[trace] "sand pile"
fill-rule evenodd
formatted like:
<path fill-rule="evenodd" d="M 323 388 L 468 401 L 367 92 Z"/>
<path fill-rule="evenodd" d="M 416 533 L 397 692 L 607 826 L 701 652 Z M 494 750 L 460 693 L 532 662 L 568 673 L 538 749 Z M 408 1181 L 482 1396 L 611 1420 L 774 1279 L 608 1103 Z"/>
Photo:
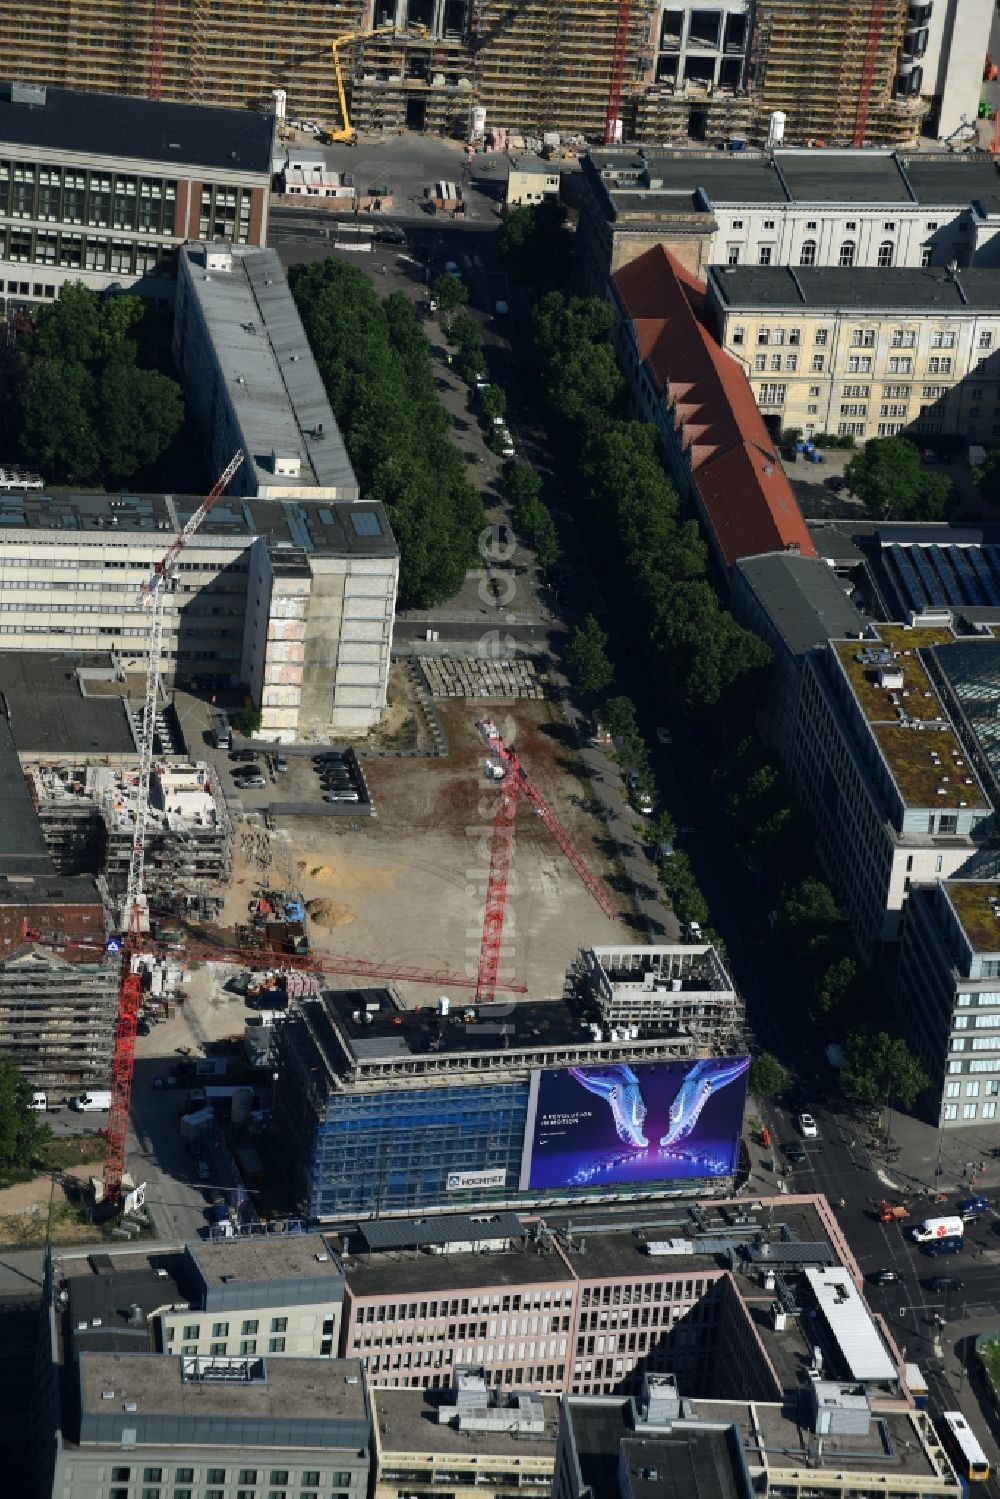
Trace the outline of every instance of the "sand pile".
<path fill-rule="evenodd" d="M 329 930 L 353 923 L 357 919 L 355 914 L 345 903 L 319 898 L 308 901 L 305 908 L 311 921 L 318 927 Z"/>

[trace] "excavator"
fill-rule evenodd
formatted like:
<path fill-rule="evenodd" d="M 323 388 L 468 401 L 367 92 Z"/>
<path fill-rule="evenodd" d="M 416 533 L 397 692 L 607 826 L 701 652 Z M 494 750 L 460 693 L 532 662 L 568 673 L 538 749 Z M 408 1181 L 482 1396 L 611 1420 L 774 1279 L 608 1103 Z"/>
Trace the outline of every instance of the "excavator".
<path fill-rule="evenodd" d="M 353 42 L 370 37 L 395 33 L 396 29 L 391 23 L 383 26 L 356 31 L 339 36 L 332 42 L 331 47 L 342 125 L 341 129 L 329 131 L 325 138 L 330 142 L 357 145 L 357 133 L 350 121 L 340 53 L 342 48 Z M 423 25 L 413 25 L 406 31 L 408 36 L 427 35 L 427 27 Z"/>

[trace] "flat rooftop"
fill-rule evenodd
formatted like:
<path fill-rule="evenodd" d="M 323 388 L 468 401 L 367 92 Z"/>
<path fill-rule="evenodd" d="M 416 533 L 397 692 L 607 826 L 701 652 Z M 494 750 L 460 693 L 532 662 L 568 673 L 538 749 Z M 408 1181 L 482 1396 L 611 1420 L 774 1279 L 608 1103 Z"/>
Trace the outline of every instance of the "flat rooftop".
<path fill-rule="evenodd" d="M 199 1241 L 188 1248 L 208 1287 L 233 1281 L 242 1282 L 289 1280 L 298 1277 L 312 1279 L 323 1277 L 332 1281 L 331 1292 L 339 1284 L 341 1275 L 339 1261 L 321 1234 L 300 1235 L 273 1235 L 260 1238 L 237 1238 L 216 1243 Z"/>
<path fill-rule="evenodd" d="M 806 1463 L 815 1471 L 847 1471 L 885 1475 L 887 1456 L 891 1450 L 893 1470 L 906 1475 L 934 1475 L 939 1471 L 920 1439 L 921 1419 L 906 1412 L 885 1412 L 879 1410 L 867 1434 L 833 1435 L 824 1436 L 821 1452 L 810 1430 L 811 1416 L 803 1392 L 801 1401 L 792 1397 L 783 1404 L 758 1402 L 700 1401 L 688 1402 L 698 1418 L 726 1420 L 737 1426 L 750 1468 L 767 1467 L 774 1475 L 788 1468 L 798 1469 Z"/>
<path fill-rule="evenodd" d="M 945 208 L 956 210 L 975 204 L 985 215 L 1000 211 L 1000 175 L 996 162 L 986 153 L 928 153 L 908 157 L 893 151 L 785 147 L 769 154 L 751 151 L 736 153 L 680 151 L 671 148 L 618 146 L 591 151 L 588 164 L 602 177 L 616 214 L 659 216 L 716 208 L 774 204 L 844 204 L 928 209 Z"/>
<path fill-rule="evenodd" d="M 88 691 L 88 675 L 101 676 L 101 686 L 112 686 L 114 675 L 110 656 L 98 654 L 0 651 L 0 691 L 6 701 L 11 726 L 20 755 L 49 754 L 121 755 L 135 753 L 136 747 L 125 706 L 126 686 L 123 682 L 112 691 Z"/>
<path fill-rule="evenodd" d="M 943 887 L 959 922 L 974 952 L 983 953 L 1000 952 L 1000 890 L 1000 881 L 952 880 L 943 881 Z"/>
<path fill-rule="evenodd" d="M 33 880 L 57 879 L 54 863 L 42 835 L 37 815 L 30 797 L 8 718 L 0 711 L 0 806 L 3 810 L 3 838 L 0 847 L 0 874 L 9 878 L 26 877 Z"/>
<path fill-rule="evenodd" d="M 736 1209 L 707 1204 L 696 1209 L 661 1204 L 635 1209 L 636 1231 L 626 1230 L 614 1215 L 602 1214 L 600 1207 L 573 1209 L 571 1239 L 561 1232 L 561 1218 L 544 1218 L 553 1232 L 560 1234 L 560 1251 L 534 1241 L 498 1251 L 436 1254 L 388 1251 L 355 1253 L 344 1259 L 345 1278 L 353 1296 L 408 1295 L 447 1288 L 529 1284 L 575 1279 L 585 1283 L 604 1278 L 643 1279 L 659 1274 L 720 1273 L 731 1266 L 728 1246 L 744 1247 L 733 1266 L 739 1279 L 752 1267 L 754 1249 L 768 1233 L 768 1212 L 755 1212 L 749 1202 Z M 816 1263 L 811 1246 L 826 1244 L 826 1229 L 813 1201 L 779 1201 L 770 1215 L 769 1256 L 774 1265 L 794 1266 L 800 1254 L 804 1263 Z M 650 1255 L 646 1244 L 673 1239 L 684 1242 L 695 1252 Z M 746 1285 L 748 1295 L 763 1296 L 757 1280 Z"/>
<path fill-rule="evenodd" d="M 554 1462 L 559 1420 L 559 1399 L 553 1396 L 541 1396 L 546 1432 L 538 1435 L 493 1431 L 462 1431 L 448 1422 L 438 1420 L 438 1410 L 457 1414 L 452 1391 L 377 1388 L 372 1390 L 371 1397 L 383 1452 L 413 1456 L 421 1454 L 468 1456 L 472 1449 L 480 1461 L 486 1456 L 514 1456 L 543 1459 Z"/>
<path fill-rule="evenodd" d="M 79 1365 L 82 1443 L 122 1447 L 122 1431 L 132 1428 L 138 1444 L 171 1440 L 181 1445 L 229 1445 L 241 1441 L 258 1446 L 365 1446 L 369 1440 L 363 1368 L 360 1361 L 282 1358 L 251 1360 L 262 1376 L 246 1379 L 184 1378 L 182 1370 L 190 1361 L 167 1354 L 90 1353 L 81 1354 Z M 203 1368 L 217 1361 L 201 1360 Z"/>
<path fill-rule="evenodd" d="M 790 653 L 796 656 L 803 655 L 833 639 L 864 632 L 868 622 L 858 611 L 849 597 L 842 581 L 824 560 L 785 553 L 774 553 L 740 559 L 734 564 L 752 590 L 758 603 Z"/>
<path fill-rule="evenodd" d="M 338 499 L 357 500 L 361 492 L 276 250 L 234 250 L 228 261 L 229 269 L 206 269 L 200 258 L 209 245 L 184 250 L 191 292 L 198 304 L 210 336 L 215 360 L 225 381 L 227 394 L 254 465 L 256 489 L 301 487 L 305 500 L 311 487 L 337 491 Z M 273 454 L 299 460 L 299 477 L 277 476 L 272 463 Z"/>
<path fill-rule="evenodd" d="M 973 316 L 978 312 L 1000 311 L 1000 280 L 992 270 L 964 269 L 951 274 L 946 268 L 917 268 L 737 266 L 713 265 L 707 270 L 709 289 L 722 306 L 734 311 L 775 311 L 801 313 L 805 307 L 814 312 L 931 313 L 938 316 Z"/>
<path fill-rule="evenodd" d="M 0 146 L 11 145 L 82 156 L 101 164 L 101 158 L 122 158 L 163 163 L 168 172 L 171 166 L 202 167 L 233 176 L 259 175 L 270 180 L 274 117 L 249 111 L 155 101 L 137 97 L 36 86 L 26 93 L 15 83 L 4 81 L 0 83 Z M 35 102 L 17 102 L 17 92 Z"/>
<path fill-rule="evenodd" d="M 312 554 L 351 557 L 395 556 L 398 552 L 384 508 L 375 502 L 354 503 L 338 501 L 302 504 L 295 500 L 242 499 L 230 495 L 219 500 L 187 545 L 186 553 L 221 546 L 242 552 L 257 536 L 268 542 L 274 561 Z M 17 537 L 34 530 L 54 533 L 71 547 L 83 532 L 92 541 L 99 533 L 111 532 L 117 545 L 134 540 L 162 550 L 164 534 L 175 534 L 201 505 L 203 496 L 98 494 L 68 490 L 49 493 L 34 491 L 0 494 L 0 547 L 7 532 Z M 109 552 L 108 566 L 118 554 Z"/>
<path fill-rule="evenodd" d="M 989 810 L 989 802 L 919 654 L 920 649 L 943 645 L 956 639 L 949 626 L 906 628 L 902 626 L 879 625 L 878 638 L 835 643 L 834 648 L 860 708 L 889 767 L 905 805 L 955 810 L 964 806 Z M 903 672 L 903 688 L 880 686 L 879 679 L 883 671 Z M 909 724 L 924 724 L 924 731 L 915 730 Z"/>
<path fill-rule="evenodd" d="M 974 734 L 993 783 L 989 791 L 995 799 L 1000 799 L 1000 721 L 997 710 L 1000 699 L 1000 640 L 982 636 L 961 638 L 936 648 L 934 658 L 959 706 L 969 730 Z"/>
<path fill-rule="evenodd" d="M 619 1464 L 625 1462 L 628 1472 L 628 1492 L 637 1499 L 750 1499 L 735 1438 L 726 1430 L 701 1429 L 686 1424 L 669 1431 L 661 1427 L 638 1428 L 634 1425 L 632 1402 L 571 1396 L 567 1402 L 582 1479 L 596 1496 L 619 1495 Z"/>

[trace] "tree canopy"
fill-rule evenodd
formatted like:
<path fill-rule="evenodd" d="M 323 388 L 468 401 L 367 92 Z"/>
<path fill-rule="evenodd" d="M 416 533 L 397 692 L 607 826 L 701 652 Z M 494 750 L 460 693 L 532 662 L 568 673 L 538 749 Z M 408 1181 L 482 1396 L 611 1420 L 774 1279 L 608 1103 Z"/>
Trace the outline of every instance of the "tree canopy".
<path fill-rule="evenodd" d="M 291 269 L 289 282 L 363 493 L 386 507 L 401 554 L 400 601 L 403 606 L 424 606 L 454 595 L 473 561 L 483 516 L 482 501 L 466 478 L 462 457 L 449 438 L 449 418 L 436 393 L 428 342 L 408 299 L 397 292 L 381 302 L 367 277 L 353 266 L 333 259 Z"/>
<path fill-rule="evenodd" d="M 842 1078 L 845 1089 L 854 1102 L 866 1105 L 881 1105 L 887 1102 L 905 1110 L 912 1109 L 919 1095 L 928 1085 L 929 1079 L 918 1059 L 912 1054 L 904 1041 L 883 1031 L 873 1032 L 863 1029 L 852 1034 L 847 1043 Z"/>
<path fill-rule="evenodd" d="M 454 311 L 468 301 L 468 291 L 461 279 L 449 271 L 438 276 L 432 284 L 431 293 L 436 300 L 441 311 L 446 313 Z"/>
<path fill-rule="evenodd" d="M 499 232 L 500 252 L 507 270 L 515 279 L 532 288 L 545 289 L 557 287 L 566 281 L 572 250 L 572 241 L 565 224 L 565 210 L 557 203 L 544 203 L 536 206 L 512 208 L 506 215 Z"/>
<path fill-rule="evenodd" d="M 49 1130 L 42 1117 L 31 1108 L 32 1086 L 9 1057 L 0 1055 L 0 1169 L 27 1166 L 43 1141 L 48 1138 Z"/>
<path fill-rule="evenodd" d="M 145 312 L 140 297 L 118 296 L 102 299 L 78 282 L 65 285 L 58 300 L 39 309 L 33 330 L 23 337 L 18 395 L 21 455 L 51 479 L 71 482 L 123 480 L 157 460 L 182 426 L 185 410 L 179 384 L 169 376 L 138 365 L 139 347 L 133 335 Z"/>
<path fill-rule="evenodd" d="M 749 1092 L 757 1098 L 771 1098 L 783 1093 L 790 1086 L 791 1076 L 787 1069 L 770 1053 L 764 1052 L 752 1057 L 749 1078 Z"/>
<path fill-rule="evenodd" d="M 594 616 L 589 614 L 574 631 L 567 650 L 567 656 L 575 674 L 579 689 L 588 697 L 595 696 L 607 688 L 613 680 L 614 672 L 606 652 L 608 637 Z"/>
<path fill-rule="evenodd" d="M 923 466 L 919 450 L 907 438 L 897 437 L 871 439 L 846 467 L 845 476 L 851 491 L 862 500 L 871 514 L 878 518 L 924 521 L 938 521 L 946 518 L 952 483 L 946 476 L 928 470 Z"/>

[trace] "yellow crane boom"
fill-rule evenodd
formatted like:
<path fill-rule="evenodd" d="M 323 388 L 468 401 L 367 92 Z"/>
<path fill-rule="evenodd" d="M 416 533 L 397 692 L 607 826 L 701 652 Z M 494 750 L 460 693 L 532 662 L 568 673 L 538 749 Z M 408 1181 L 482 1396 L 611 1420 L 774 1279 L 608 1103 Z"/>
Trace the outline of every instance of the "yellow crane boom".
<path fill-rule="evenodd" d="M 342 124 L 341 129 L 329 132 L 330 140 L 336 142 L 348 141 L 353 142 L 356 138 L 356 132 L 351 125 L 346 96 L 340 53 L 341 48 L 357 40 L 393 31 L 392 24 L 379 27 L 356 31 L 339 36 L 331 43 L 331 49 Z"/>

